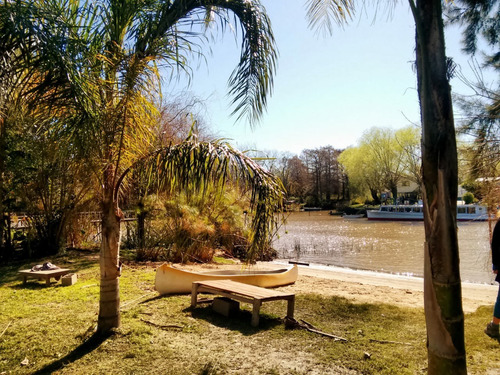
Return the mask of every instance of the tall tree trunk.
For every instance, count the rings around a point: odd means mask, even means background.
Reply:
[[[6,146],[6,142],[5,140],[6,136],[5,123],[4,118],[0,116],[0,260],[3,257],[7,257],[5,253],[6,249],[4,235],[5,237],[5,227],[6,222],[4,210],[5,210],[3,203],[5,198],[5,184],[4,180],[5,168]]]
[[[144,204],[141,200],[138,205],[139,211],[137,215],[137,238],[138,242],[137,244],[138,248],[143,249],[144,249],[145,245],[145,222],[147,214],[145,210]]]
[[[391,184],[391,186],[390,188],[393,199],[393,204],[397,204],[398,200],[398,193],[397,184]]]
[[[441,0],[417,0],[416,4],[410,0],[416,24],[417,62],[418,89],[421,109],[422,133],[422,164],[425,238],[424,251],[424,304],[427,329],[428,374],[466,374],[466,357],[464,341],[464,318],[462,309],[458,243],[456,225],[456,209],[458,180],[457,169],[457,154],[451,95],[447,74],[447,61],[445,53]]]
[[[381,202],[380,198],[379,198],[377,190],[373,188],[369,188],[371,196],[373,200],[374,204],[380,204]]]
[[[113,193],[112,192],[105,192],[105,197],[102,203],[102,218],[101,222],[102,228],[102,235],[100,254],[100,299],[97,332],[101,334],[107,334],[114,328],[120,327],[120,304],[119,287],[120,265],[119,258],[120,236],[120,227],[121,217],[117,203],[113,198]]]

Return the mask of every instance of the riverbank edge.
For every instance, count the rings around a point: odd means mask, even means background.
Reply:
[[[322,279],[323,282],[311,282],[311,292],[322,294],[327,293],[327,288],[333,288],[335,283],[341,283],[345,284],[340,288],[342,295],[360,302],[384,302],[398,305],[418,307],[423,307],[423,278],[413,276],[399,275],[363,270],[357,270],[346,268],[316,264],[311,264],[307,266],[299,265],[299,282],[305,282],[300,278],[313,278]],[[462,282],[462,301],[464,312],[474,312],[478,307],[486,305],[493,305],[496,299],[499,288],[498,284],[494,285]],[[270,262],[257,262],[256,266],[265,269],[274,268],[290,264],[286,261],[278,260]]]

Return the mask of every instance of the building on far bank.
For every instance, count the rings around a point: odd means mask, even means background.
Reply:
[[[397,200],[397,204],[411,204],[418,203],[419,200],[422,199],[420,186],[416,183],[407,179],[400,181],[397,188],[398,193]]]

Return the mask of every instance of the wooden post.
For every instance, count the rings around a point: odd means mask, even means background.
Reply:
[[[197,301],[197,297],[199,284],[198,284],[194,282],[192,285],[191,302],[191,307],[196,307]]]
[[[295,297],[294,295],[287,299],[287,317],[292,318],[293,320],[294,314],[294,307],[295,301]]]
[[[251,324],[253,327],[257,327],[259,324],[259,317],[261,302],[260,300],[254,300],[253,303],[252,319]]]

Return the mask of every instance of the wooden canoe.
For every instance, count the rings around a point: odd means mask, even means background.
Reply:
[[[298,275],[298,269],[297,265],[286,268],[267,271],[268,270],[220,270],[204,272],[193,272],[172,267],[165,263],[156,270],[155,288],[161,295],[168,294],[174,294],[191,293],[192,284],[194,281],[217,280],[227,279],[239,282],[267,288],[268,287],[276,287],[295,283]]]

